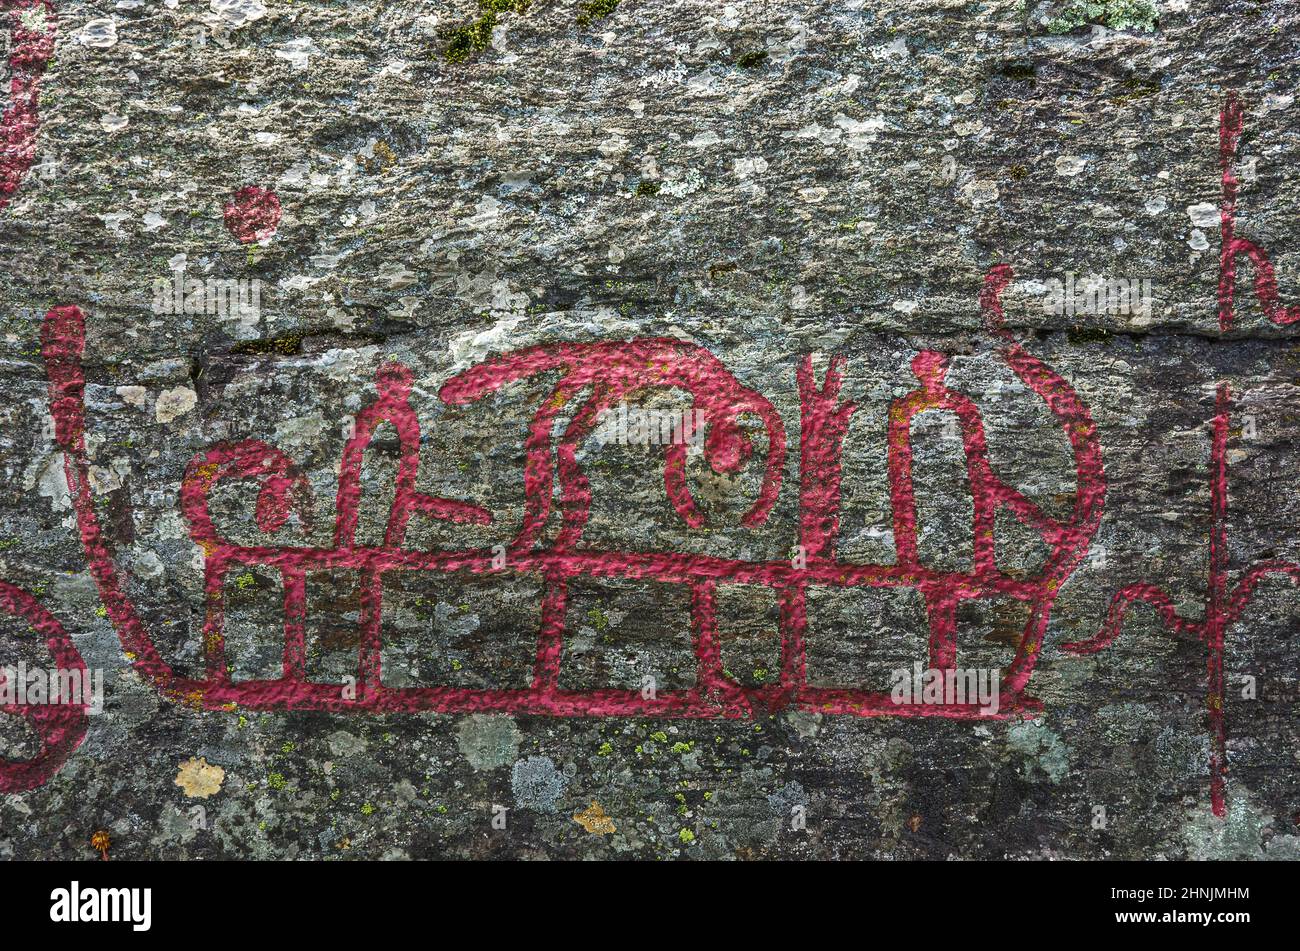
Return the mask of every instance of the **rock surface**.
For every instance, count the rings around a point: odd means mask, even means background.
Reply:
[[[0,796],[0,857],[90,858],[94,832],[109,831],[112,857],[1300,858],[1300,645],[1296,590],[1281,571],[1263,578],[1222,633],[1223,689],[1215,689],[1206,619],[1212,543],[1221,548],[1228,596],[1254,566],[1300,563],[1296,336],[1285,310],[1300,301],[1300,8],[1288,0],[702,2],[698,0],[352,0],[101,0],[59,4],[54,54],[41,76],[34,160],[1,215],[0,574],[54,615],[105,689],[80,745],[42,785]],[[749,456],[717,472],[712,451],[685,454],[685,484],[708,523],[692,527],[667,497],[663,447],[584,439],[575,451],[592,499],[578,550],[712,556],[718,674],[748,716],[593,715],[479,707],[459,713],[270,708],[163,690],[127,655],[82,543],[51,407],[41,328],[47,309],[66,305],[83,312],[88,506],[145,629],[178,678],[206,677],[204,558],[181,508],[186,466],[217,443],[260,440],[289,457],[312,490],[312,522],[259,531],[255,480],[222,480],[209,496],[220,535],[240,544],[333,546],[339,466],[384,365],[404,364],[420,435],[417,492],[486,508],[492,525],[413,517],[402,550],[496,552],[524,523],[525,449],[534,412],[553,400],[555,442],[595,388],[553,396],[558,374],[533,376],[459,407],[439,398],[453,376],[513,350],[653,337],[701,348],[773,406],[787,437],[780,492],[762,524],[743,524],[761,490],[773,432],[752,411],[738,421]],[[1009,339],[1060,375],[1095,423],[1105,487],[1102,521],[1059,585],[1025,694],[1043,706],[1001,718],[861,717],[797,696],[787,603],[776,586],[738,577],[737,563],[800,566],[801,399],[796,376],[806,354],[819,388],[843,361],[841,400],[856,404],[842,441],[837,558],[846,565],[900,565],[888,441],[891,408],[921,387],[912,360],[925,350],[948,355],[946,386],[979,411],[991,471],[1045,518],[1066,525],[1081,493],[1072,443],[1088,426],[1055,418],[1063,390],[1030,386],[1007,360]],[[384,685],[526,691],[534,679],[540,621],[554,578],[510,569],[497,573],[390,571],[381,580]],[[699,673],[691,585],[628,575],[583,571],[568,581],[557,685],[577,694],[691,691]],[[926,665],[936,607],[912,586],[808,585],[801,666],[808,685],[890,692],[892,671]],[[932,408],[910,422],[920,565],[949,579],[971,573],[978,537],[959,416]],[[224,580],[223,677],[278,678],[285,659],[284,579],[275,563],[232,567]],[[306,574],[305,676],[344,687],[357,673],[366,603],[358,570],[342,567]],[[955,606],[958,667],[1005,674],[1017,655],[1031,606],[986,591]],[[1276,271],[1277,302],[1256,294],[1257,268],[1238,256],[1234,324],[1221,323],[1224,128],[1233,124],[1232,94],[1240,104],[1235,235],[1258,246]],[[404,444],[392,425],[378,433],[362,462],[357,543],[383,544]],[[1052,540],[1003,507],[994,534],[999,579],[1043,578]],[[1135,603],[1111,646],[1087,655],[1062,648],[1096,635],[1117,592],[1140,582],[1163,590],[1188,629],[1174,638],[1151,607]],[[26,621],[5,617],[0,662],[52,665]],[[627,397],[629,408],[679,414],[693,405],[683,387],[654,386]],[[0,755],[21,760],[40,751],[27,720],[0,716]],[[6,0],[18,50],[51,23],[42,4]],[[980,293],[997,265],[1010,265],[1003,337]],[[1089,308],[1084,291],[1098,278],[1131,282],[1134,294]],[[1220,817],[1211,783],[1221,713],[1227,765]],[[560,488],[538,547],[560,545]],[[1226,514],[1213,517],[1213,487],[1226,487]]]

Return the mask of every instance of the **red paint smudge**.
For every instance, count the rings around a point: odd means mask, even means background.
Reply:
[[[277,195],[273,191],[254,186],[246,186],[235,193],[231,202],[225,204],[223,213],[226,228],[240,243],[251,243],[269,238],[275,234],[281,218],[281,205]]]

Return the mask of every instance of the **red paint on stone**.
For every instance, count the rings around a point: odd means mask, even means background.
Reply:
[[[226,227],[235,238],[242,243],[251,243],[269,238],[275,234],[281,219],[281,205],[277,195],[273,191],[254,186],[246,186],[234,194],[233,200],[225,205],[223,213]]]
[[[207,673],[201,678],[179,676],[158,652],[125,592],[93,506],[85,447],[84,318],[75,307],[55,308],[47,317],[42,337],[58,445],[66,453],[68,481],[93,577],[136,669],[166,694],[218,708],[463,712],[499,711],[570,716],[750,717],[789,705],[824,713],[981,719],[979,702],[921,705],[896,704],[887,692],[808,685],[805,674],[806,592],[810,586],[911,588],[923,594],[931,620],[931,667],[950,668],[956,659],[956,608],[962,600],[1006,597],[1030,604],[1029,620],[1002,687],[1001,717],[1033,716],[1042,705],[1021,695],[1037,659],[1053,602],[1085,551],[1101,516],[1105,487],[1097,434],[1087,409],[1061,377],[1028,353],[1001,326],[1000,293],[1012,276],[1005,265],[990,272],[980,301],[1002,357],[1031,390],[1044,399],[1075,450],[1078,500],[1069,519],[1056,521],[992,474],[977,408],[944,384],[945,357],[927,350],[914,363],[922,388],[894,403],[889,432],[889,466],[900,556],[895,564],[859,564],[837,560],[841,444],[854,406],[838,400],[845,360],[835,356],[820,386],[806,357],[796,373],[802,408],[799,531],[805,558],[762,561],[673,552],[594,549],[581,544],[592,498],[577,452],[605,412],[658,388],[687,392],[708,423],[702,461],[717,472],[734,472],[755,449],[739,418],[755,417],[765,430],[764,476],[742,526],[764,524],[778,499],[786,453],[785,425],[769,400],[741,384],[707,349],[677,340],[658,338],[534,347],[504,355],[461,372],[440,389],[443,402],[457,407],[499,392],[514,382],[543,375],[559,377],[536,411],[525,442],[523,524],[511,541],[499,547],[422,551],[405,547],[406,526],[412,516],[488,525],[493,514],[471,503],[416,492],[420,429],[408,400],[413,381],[407,367],[387,363],[377,373],[377,398],[358,415],[340,467],[332,545],[238,545],[221,536],[208,513],[208,496],[221,479],[259,479],[256,523],[266,533],[283,529],[294,512],[304,527],[310,517],[310,485],[286,455],[258,441],[221,444],[193,459],[184,478],[180,500],[194,540],[205,551]],[[544,585],[532,683],[527,689],[397,688],[383,684],[381,674],[382,575],[393,571],[533,575]],[[634,690],[565,691],[558,684],[565,650],[567,582],[574,577],[645,579],[688,587],[697,667],[696,686],[646,697]],[[976,559],[970,572],[939,571],[916,557],[909,421],[920,411],[950,409],[962,419],[970,480],[976,499]],[[233,681],[228,673],[224,639],[224,589],[231,572],[253,564],[281,572],[284,594],[284,671],[278,679]],[[353,569],[361,574],[360,646],[354,695],[337,684],[308,681],[304,667],[305,580],[309,571]],[[772,587],[780,604],[781,670],[779,684],[747,689],[725,675],[720,662],[715,600],[719,584],[757,584]],[[392,423],[402,446],[384,542],[371,546],[356,543],[362,458],[377,426]],[[1024,578],[999,571],[993,559],[993,515],[1001,506],[1038,531],[1052,552],[1038,576]],[[664,447],[664,481],[668,500],[686,525],[701,528],[708,520],[687,486],[685,444]],[[544,540],[558,483],[559,526],[552,541]],[[565,406],[574,412],[564,429],[556,430]]]
[[[25,717],[40,740],[40,750],[32,759],[24,761],[0,760],[0,793],[24,792],[41,786],[52,777],[84,739],[87,726],[87,704],[56,703],[28,704],[15,702],[0,704],[0,713]],[[23,620],[44,639],[56,669],[84,673],[85,666],[81,656],[57,619],[30,594],[4,581],[0,581],[0,612]],[[6,675],[0,670],[0,684]]]
[[[52,0],[0,0],[0,17],[7,19],[10,36],[10,53],[8,63],[11,74],[8,101],[0,118],[0,210],[7,206],[32,166],[36,153],[36,138],[40,126],[38,108],[39,84],[47,63],[53,52],[57,21]],[[22,16],[26,13],[32,19],[31,11],[45,11],[45,30],[33,30],[23,25]]]
[[[385,712],[499,711],[567,716],[751,716],[785,705],[823,713],[980,719],[978,704],[896,705],[887,694],[810,686],[805,677],[806,591],[809,586],[910,588],[924,595],[930,622],[930,667],[944,668],[956,662],[956,606],[963,600],[1005,596],[1029,604],[1029,618],[1002,686],[1003,716],[1033,716],[1042,705],[1022,695],[1039,655],[1055,598],[1086,552],[1102,516],[1107,487],[1097,430],[1086,405],[1062,377],[1025,350],[1004,325],[1001,295],[1014,276],[1009,265],[997,265],[987,274],[979,303],[1002,360],[1049,408],[1073,449],[1077,489],[1070,516],[1055,520],[991,471],[979,408],[946,385],[947,355],[925,350],[911,364],[920,387],[892,403],[886,448],[898,562],[888,565],[841,562],[836,556],[842,443],[855,404],[838,400],[845,361],[835,356],[820,387],[807,357],[795,373],[801,400],[800,560],[756,561],[684,553],[593,549],[580,545],[592,495],[576,454],[603,410],[655,387],[685,390],[711,421],[704,460],[717,472],[734,472],[753,449],[736,422],[741,413],[757,416],[767,431],[763,486],[742,523],[752,527],[764,523],[778,498],[786,448],[783,423],[767,399],[742,385],[704,348],[664,339],[540,346],[512,353],[464,371],[442,387],[440,398],[460,406],[532,376],[558,374],[554,388],[536,411],[526,444],[524,520],[501,565],[493,549],[417,551],[403,546],[407,521],[414,515],[487,525],[493,515],[469,502],[434,498],[415,491],[420,433],[409,403],[411,372],[396,363],[380,368],[376,400],[359,414],[341,464],[332,547],[237,545],[221,537],[207,514],[207,496],[225,477],[262,479],[255,517],[262,531],[279,531],[295,510],[304,525],[310,516],[308,483],[284,453],[252,440],[215,447],[192,462],[182,485],[182,505],[194,539],[205,551],[207,677],[181,677],[160,656],[124,589],[93,504],[85,442],[84,318],[76,307],[57,307],[47,315],[42,337],[52,412],[85,551],[104,604],[136,669],[168,696],[198,700],[204,707]],[[448,573],[536,575],[545,582],[532,685],[522,690],[386,687],[379,676],[383,573],[410,570]],[[647,698],[633,690],[561,690],[568,578],[580,576],[643,579],[689,586],[698,671],[696,686]],[[1300,583],[1300,565],[1277,561],[1252,565],[1229,595],[1227,538],[1229,387],[1219,385],[1210,472],[1213,523],[1205,620],[1188,622],[1155,584],[1134,584],[1115,594],[1106,625],[1094,639],[1064,646],[1081,654],[1103,649],[1119,634],[1127,607],[1137,600],[1153,606],[1173,632],[1205,642],[1212,739],[1211,794],[1215,815],[1225,814],[1224,632],[1242,613],[1260,580],[1276,574]],[[920,413],[934,409],[958,416],[974,505],[974,565],[970,572],[938,572],[918,557],[910,423]],[[284,673],[279,679],[232,682],[225,666],[222,600],[228,570],[249,564],[278,569],[284,582]],[[361,644],[355,697],[345,697],[338,684],[309,682],[303,670],[306,572],[348,567],[362,572]],[[781,683],[747,689],[726,676],[720,663],[715,598],[719,583],[770,586],[780,599]],[[1256,266],[1255,296],[1273,323],[1292,323],[1296,309],[1280,307],[1266,253],[1234,235],[1236,183],[1230,167],[1243,126],[1241,106],[1233,96],[1221,115],[1223,253],[1219,296],[1221,326],[1231,330],[1236,257],[1244,253]],[[355,542],[361,458],[378,424],[391,421],[402,444],[397,484],[383,545],[363,547]],[[1039,533],[1051,553],[1034,577],[1014,577],[997,570],[992,533],[1000,507]],[[669,501],[688,527],[707,522],[686,485],[684,445],[665,449],[664,480]],[[558,475],[561,526],[554,542],[542,542]],[[585,398],[562,433],[556,432],[561,406]]]
[[[1270,576],[1281,576],[1300,584],[1300,564],[1278,560],[1255,563],[1246,569],[1229,596],[1227,514],[1229,491],[1228,443],[1232,403],[1229,383],[1217,386],[1209,478],[1211,493],[1211,527],[1208,579],[1203,621],[1192,621],[1180,615],[1172,598],[1157,585],[1139,581],[1114,594],[1105,624],[1095,636],[1084,641],[1063,644],[1063,649],[1082,654],[1094,653],[1112,644],[1121,632],[1128,609],[1135,601],[1152,607],[1172,636],[1203,642],[1207,655],[1206,689],[1211,751],[1209,767],[1212,810],[1216,816],[1225,817],[1227,768],[1224,665],[1225,634],[1245,610],[1259,582]],[[1244,126],[1244,110],[1235,94],[1230,94],[1221,114],[1220,143],[1223,194],[1221,208],[1222,240],[1219,291],[1219,322],[1224,332],[1233,329],[1236,257],[1246,255],[1256,267],[1254,289],[1259,306],[1273,323],[1284,325],[1300,320],[1300,306],[1283,307],[1279,304],[1275,277],[1267,253],[1253,243],[1234,236],[1237,181],[1231,167]]]
[[[1230,93],[1221,113],[1220,130],[1220,162],[1222,182],[1220,276],[1218,295],[1220,328],[1226,332],[1233,329],[1235,319],[1234,304],[1237,258],[1244,255],[1255,268],[1254,290],[1260,306],[1270,321],[1279,325],[1287,325],[1300,320],[1300,305],[1283,306],[1280,302],[1274,268],[1266,252],[1256,244],[1235,235],[1236,203],[1239,185],[1233,168],[1240,139],[1244,130],[1244,109],[1235,93]]]

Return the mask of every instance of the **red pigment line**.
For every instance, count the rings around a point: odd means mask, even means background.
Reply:
[[[1252,242],[1235,235],[1236,203],[1240,185],[1233,168],[1244,127],[1244,109],[1235,93],[1230,93],[1221,112],[1220,131],[1220,157],[1222,192],[1220,213],[1221,225],[1220,278],[1218,289],[1219,319],[1221,331],[1231,331],[1234,324],[1234,303],[1237,257],[1245,255],[1255,269],[1254,291],[1261,308],[1270,321],[1279,325],[1288,325],[1300,319],[1300,305],[1284,306],[1280,304],[1275,270],[1266,251]]]
[[[1179,615],[1171,598],[1158,586],[1146,583],[1135,583],[1120,590],[1112,599],[1106,622],[1098,633],[1089,639],[1062,643],[1062,648],[1072,653],[1092,654],[1110,646],[1121,632],[1128,609],[1134,602],[1143,603],[1153,608],[1173,633],[1200,640],[1202,627],[1199,623],[1186,620]]]
[[[59,703],[29,704],[10,703],[0,704],[0,713],[22,716],[27,721],[40,740],[40,749],[33,758],[23,761],[0,760],[0,793],[24,792],[41,786],[55,774],[75,749],[83,742],[88,724],[85,696],[81,704]],[[86,670],[83,660],[58,620],[30,594],[7,582],[0,580],[0,612],[23,620],[42,637],[58,671],[73,671],[83,676]],[[4,683],[5,675],[0,671],[0,684]]]
[[[382,574],[378,570],[362,572],[359,584],[360,606],[360,641],[358,658],[357,697],[362,700],[373,692],[382,692]]]
[[[239,545],[223,554],[233,563],[278,568],[297,567],[310,571],[351,570],[410,570],[471,573],[489,575],[504,572],[540,574],[557,571],[573,576],[657,581],[676,585],[707,581],[732,584],[761,584],[776,588],[800,582],[838,587],[905,587],[925,591],[949,592],[962,599],[999,596],[1030,601],[1043,594],[1041,579],[1018,579],[1003,575],[984,577],[970,573],[944,572],[922,566],[912,569],[896,565],[835,563],[799,569],[786,560],[759,562],[704,555],[637,551],[583,550],[558,551],[541,549],[522,554],[510,554],[505,568],[497,568],[492,549],[433,551],[363,547],[343,550]]]
[[[541,621],[532,687],[533,691],[545,695],[554,694],[557,690],[563,650],[563,642],[566,625],[567,599],[567,579],[561,571],[547,574],[541,610]]]
[[[1225,815],[1226,805],[1224,789],[1227,766],[1226,747],[1224,665],[1225,618],[1224,614],[1228,552],[1226,523],[1228,488],[1227,444],[1231,411],[1229,384],[1221,383],[1217,389],[1211,460],[1211,503],[1210,568],[1208,573],[1206,610],[1203,633],[1207,651],[1207,699],[1212,748],[1210,765],[1212,810],[1216,816]]]
[[[284,630],[283,675],[285,679],[299,681],[305,679],[306,659],[305,628],[306,606],[305,571],[299,568],[287,568],[281,571],[284,612]]]
[[[478,506],[456,500],[434,498],[416,491],[419,458],[420,432],[417,416],[408,403],[413,380],[410,370],[401,364],[389,363],[379,369],[376,383],[379,399],[356,415],[354,433],[345,444],[336,499],[335,549],[354,547],[361,493],[361,472],[365,453],[380,425],[390,423],[396,431],[400,444],[399,467],[384,540],[385,546],[398,547],[403,543],[409,519],[414,514],[461,523],[490,524],[492,520],[490,513]]]
[[[1105,624],[1092,639],[1062,644],[1064,650],[1081,654],[1094,653],[1111,645],[1121,632],[1128,608],[1134,603],[1144,603],[1152,607],[1174,637],[1196,638],[1207,646],[1207,714],[1211,741],[1210,776],[1212,812],[1221,817],[1226,814],[1225,780],[1227,770],[1225,708],[1226,698],[1223,671],[1225,634],[1231,620],[1225,607],[1228,547],[1226,523],[1228,488],[1227,442],[1231,415],[1230,387],[1225,383],[1217,387],[1210,470],[1211,510],[1210,554],[1204,617],[1202,622],[1188,620],[1179,614],[1171,597],[1156,585],[1137,583],[1124,587],[1113,597]],[[1249,594],[1233,601],[1244,609]]]
[[[204,572],[205,620],[202,632],[207,679],[217,682],[228,682],[224,647],[224,591],[227,575],[227,560],[219,555],[214,555],[205,559]]]
[[[716,584],[710,580],[691,584],[691,611],[692,625],[695,642],[694,648],[697,661],[697,689],[703,697],[726,689],[726,681],[723,674],[716,618]]]
[[[36,140],[40,125],[38,105],[40,80],[54,49],[57,24],[57,16],[53,0],[0,0],[0,12],[8,14],[10,37],[10,53],[8,63],[11,74],[9,102],[0,119],[0,211],[7,206],[34,163],[36,152]],[[21,14],[44,10],[45,30],[30,30],[23,23]]]
[[[842,444],[857,404],[851,402],[839,402],[839,395],[845,361],[843,357],[833,357],[821,388],[816,385],[811,356],[807,355],[796,372],[801,407],[800,454],[800,543],[806,563],[836,562],[839,525]]]
[[[989,332],[1004,342],[999,353],[1012,371],[1045,402],[1070,442],[1076,467],[1075,501],[1070,518],[1064,522],[1047,519],[1038,510],[1016,500],[1011,509],[1020,519],[1036,526],[1051,551],[1040,574],[1041,591],[1033,603],[1017,652],[1003,681],[1002,695],[1017,699],[1028,682],[1041,651],[1054,602],[1064,584],[1086,554],[1103,515],[1107,485],[1097,428],[1088,408],[1070,385],[1045,363],[1027,352],[1005,327],[1001,295],[1015,274],[1009,265],[997,265],[988,274],[979,300]]]
[[[1295,584],[1300,584],[1300,564],[1276,560],[1257,563],[1246,571],[1234,592],[1224,613],[1225,628],[1236,622],[1244,612],[1259,582],[1272,575],[1282,576]]]
[[[801,399],[800,538],[805,547],[805,566],[658,553],[577,550],[592,498],[575,453],[602,413],[652,387],[685,389],[710,420],[705,459],[717,473],[735,472],[754,449],[736,421],[744,412],[758,416],[767,430],[767,466],[759,496],[743,520],[750,527],[765,521],[778,496],[785,451],[784,426],[769,401],[738,383],[705,349],[667,339],[535,347],[480,364],[448,381],[439,396],[459,406],[520,380],[557,371],[562,377],[534,416],[526,448],[524,523],[511,546],[510,571],[542,573],[546,582],[533,687],[527,690],[382,687],[379,654],[383,572],[391,570],[495,572],[494,558],[486,551],[412,552],[400,547],[411,515],[488,525],[491,514],[470,503],[427,496],[415,490],[420,428],[409,405],[410,371],[394,363],[381,368],[377,400],[357,417],[356,431],[345,448],[336,500],[335,548],[239,546],[220,538],[207,512],[207,496],[220,478],[261,478],[256,515],[260,530],[277,531],[294,512],[306,528],[311,502],[308,483],[278,449],[253,441],[216,447],[192,462],[182,487],[182,505],[194,538],[206,551],[208,680],[179,678],[158,653],[124,592],[94,510],[87,471],[83,372],[84,320],[75,306],[50,311],[41,335],[57,435],[91,573],[136,669],[167,695],[195,697],[206,706],[387,712],[500,710],[566,716],[743,716],[789,702],[794,694],[803,708],[858,715],[981,717],[974,706],[898,705],[886,694],[805,686],[806,585],[911,587],[926,596],[933,660],[955,663],[955,604],[967,598],[1007,596],[1030,602],[1030,616],[1002,690],[1005,716],[1030,716],[1042,706],[1020,695],[1038,657],[1055,597],[1086,551],[1103,513],[1106,482],[1096,427],[1085,404],[1060,376],[1025,350],[1004,327],[1000,295],[1013,276],[1009,265],[991,269],[979,300],[1004,362],[1048,406],[1071,443],[1076,465],[1076,499],[1070,519],[1057,521],[992,473],[978,408],[945,386],[946,355],[926,350],[912,364],[921,388],[891,406],[887,451],[898,563],[891,566],[835,562],[842,442],[854,404],[837,402],[843,359],[835,358],[819,390],[806,359],[797,376]],[[560,691],[558,679],[562,658],[568,576],[642,578],[690,584],[700,677],[695,690],[645,697],[633,690]],[[1176,634],[1197,634],[1205,639],[1215,756],[1211,766],[1215,813],[1223,815],[1223,635],[1263,577],[1276,573],[1300,582],[1300,566],[1268,561],[1249,570],[1225,605],[1228,392],[1220,389],[1211,478],[1214,521],[1206,624],[1181,619],[1167,596],[1153,585],[1132,585],[1115,595],[1104,629],[1090,641],[1066,645],[1083,653],[1111,644],[1131,602],[1152,604]],[[915,414],[938,408],[959,417],[975,507],[973,572],[934,572],[919,562],[909,429]],[[305,571],[335,566],[363,571],[363,638],[359,666],[363,689],[355,700],[346,699],[336,684],[306,683],[301,672]],[[279,567],[285,580],[285,677],[231,684],[225,672],[221,584],[231,563]],[[714,595],[717,582],[770,584],[782,593],[782,681],[777,687],[746,690],[724,680],[718,655]],[[395,425],[402,447],[395,497],[381,549],[355,546],[361,465],[375,429],[384,421]],[[1230,327],[1235,257],[1245,252],[1257,265],[1256,294],[1275,323],[1291,322],[1290,311],[1275,307],[1276,289],[1263,252],[1232,235],[1237,185],[1230,166],[1242,128],[1240,106],[1230,100],[1223,117],[1225,255],[1221,258],[1220,311]],[[1051,551],[1042,573],[1024,582],[998,573],[992,534],[1000,506],[1040,533]],[[684,446],[665,451],[664,480],[669,501],[689,527],[707,521],[686,485]],[[534,551],[548,517],[555,473],[559,475],[563,525],[556,545]],[[552,469],[552,432],[562,407],[588,393],[555,448],[559,466]]]
[[[95,512],[89,478],[85,439],[84,375],[80,360],[85,341],[84,319],[78,307],[66,306],[49,310],[42,328],[42,353],[50,383],[50,409],[55,425],[55,443],[65,453],[65,473],[90,571],[99,589],[102,602],[116,629],[126,654],[140,674],[166,695],[178,698],[204,687],[206,682],[179,677],[157,651],[132,604],[121,587],[113,557],[105,540]]]
[[[779,594],[780,629],[782,638],[780,684],[780,693],[783,705],[792,697],[799,697],[806,685],[806,657],[805,636],[807,628],[806,585],[800,584],[780,589]]]

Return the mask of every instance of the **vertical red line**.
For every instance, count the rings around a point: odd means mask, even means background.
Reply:
[[[205,618],[202,635],[206,671],[209,679],[217,683],[227,683],[228,677],[225,665],[224,642],[224,585],[226,577],[226,561],[218,555],[212,554],[205,565]]]
[[[377,692],[381,689],[382,611],[382,570],[367,568],[361,572],[360,585],[360,642],[358,662],[358,699],[369,699],[372,689]]]
[[[999,503],[996,480],[987,464],[987,445],[983,430],[982,418],[975,407],[964,400],[955,401],[949,409],[958,416],[961,425],[963,448],[973,507],[972,530],[972,571],[983,578],[996,574],[996,515]]]
[[[806,584],[799,583],[780,589],[780,623],[782,638],[782,656],[781,685],[783,692],[802,691],[806,684],[806,652],[805,639],[807,627],[806,602]]]
[[[1225,778],[1227,770],[1226,748],[1224,663],[1224,603],[1228,552],[1226,520],[1228,499],[1228,481],[1227,444],[1231,405],[1230,386],[1224,382],[1217,389],[1211,464],[1211,499],[1212,519],[1210,543],[1210,561],[1204,635],[1207,648],[1207,699],[1213,746],[1210,768],[1212,809],[1216,817],[1225,815]]]
[[[544,694],[550,694],[558,690],[558,681],[563,648],[563,640],[566,623],[567,597],[567,578],[561,571],[548,572],[545,581],[546,589],[543,597],[540,627],[532,690]]]
[[[957,599],[946,591],[927,591],[925,595],[927,612],[931,633],[929,643],[929,667],[935,670],[946,670],[956,667],[957,627],[956,615]]]
[[[1237,182],[1232,169],[1241,128],[1241,110],[1235,96],[1230,95],[1221,112],[1220,127],[1221,203],[1220,211],[1221,227],[1220,276],[1218,292],[1219,320],[1221,331],[1231,331],[1234,319],[1235,267],[1235,204],[1237,192]]]
[[[911,417],[905,408],[896,403],[891,409],[888,427],[887,463],[893,516],[893,530],[897,564],[904,567],[916,567],[918,562],[917,523],[912,478],[912,456],[910,439]]]
[[[697,691],[706,694],[723,686],[716,616],[716,583],[710,579],[693,584],[691,590],[691,610],[695,639],[695,652],[697,660]]]
[[[305,625],[306,609],[305,572],[298,568],[287,568],[282,571],[284,618],[283,676],[288,680],[300,682],[305,678]]]

